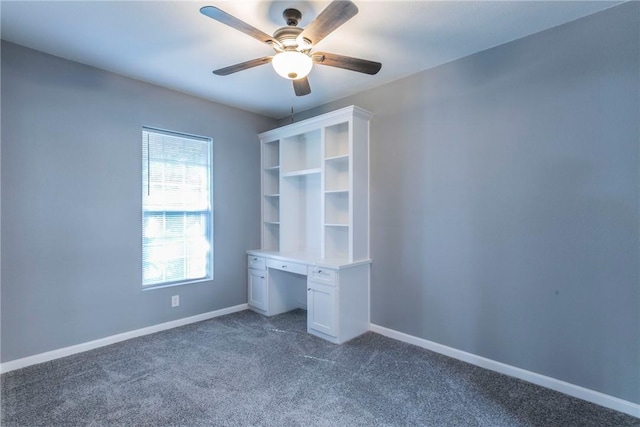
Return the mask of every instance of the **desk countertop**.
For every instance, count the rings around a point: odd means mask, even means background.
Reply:
[[[371,263],[371,259],[360,260],[351,262],[347,259],[343,258],[322,258],[316,255],[300,252],[286,252],[259,250],[248,250],[247,254],[256,256],[260,256],[268,258],[277,259],[283,261],[292,262],[334,269],[343,269]]]

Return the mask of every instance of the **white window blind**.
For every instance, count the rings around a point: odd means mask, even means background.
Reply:
[[[143,128],[142,137],[143,162],[142,166],[143,202],[142,235],[143,286],[167,285],[212,278],[213,255],[212,228],[212,139],[147,128]]]

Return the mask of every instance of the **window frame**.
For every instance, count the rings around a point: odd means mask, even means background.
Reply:
[[[141,169],[141,231],[141,287],[143,291],[179,286],[195,283],[200,283],[213,280],[215,275],[214,260],[214,188],[213,177],[214,173],[213,156],[213,139],[209,137],[147,126],[142,126],[141,151],[142,156]],[[151,183],[150,177],[151,173],[149,151],[149,141],[147,133],[157,134],[203,142],[207,143],[208,165],[207,171],[209,190],[209,209],[197,211],[183,210],[145,210],[145,193],[148,194]],[[145,217],[149,214],[159,213],[165,217],[169,215],[180,214],[184,215],[193,212],[201,212],[205,213],[206,228],[206,237],[209,244],[209,249],[207,259],[208,266],[204,277],[164,281],[156,283],[144,284],[144,278]],[[146,183],[144,174],[145,162],[147,170]]]

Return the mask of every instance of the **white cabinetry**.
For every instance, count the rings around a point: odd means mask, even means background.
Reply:
[[[369,121],[372,114],[357,107],[352,106],[260,134],[261,147],[262,215],[262,249],[323,259],[338,259],[350,262],[369,259]]]
[[[323,284],[309,280],[308,284],[307,305],[308,309],[307,320],[307,326],[309,331],[316,332],[332,337],[337,337],[336,329],[337,319],[336,313],[337,303],[337,294],[335,286]]]
[[[250,307],[265,314],[267,309],[267,303],[268,293],[266,277],[267,273],[265,259],[261,257],[249,256],[248,259],[248,303]]]
[[[254,308],[266,312],[267,308],[267,297],[266,276],[266,272],[252,269],[249,269],[248,280],[248,304]]]
[[[307,328],[308,332],[335,343],[341,343],[357,336],[369,329],[369,263],[358,265],[352,264],[336,270],[316,266],[310,267],[307,279]]]
[[[269,316],[300,307],[307,308],[308,332],[336,343],[341,343],[369,330],[369,173],[369,124],[372,114],[357,107],[352,106],[260,134],[261,148],[261,241],[262,249],[249,251],[249,306],[256,311]]]

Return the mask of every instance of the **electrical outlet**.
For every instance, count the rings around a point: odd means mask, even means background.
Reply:
[[[179,295],[175,295],[171,297],[171,307],[175,307],[179,306],[180,302],[179,299]]]

